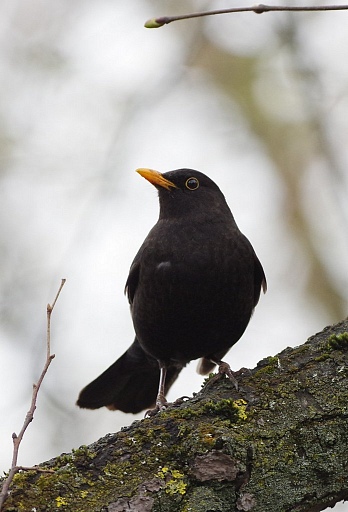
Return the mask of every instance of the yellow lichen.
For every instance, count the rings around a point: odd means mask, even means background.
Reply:
[[[170,495],[179,494],[184,495],[186,492],[187,485],[184,481],[185,475],[179,471],[175,469],[171,470],[170,468],[165,466],[160,468],[156,475],[158,477],[165,481],[165,492]]]
[[[187,484],[182,480],[177,480],[171,479],[168,483],[165,489],[166,493],[171,495],[178,494],[184,495],[186,492]]]
[[[247,409],[247,402],[243,399],[238,399],[234,401],[233,400],[233,405],[237,411],[238,413],[238,418],[242,420],[246,420],[247,418],[246,407]]]
[[[165,478],[167,473],[169,472],[169,468],[167,467],[161,467],[157,474],[156,475],[157,477],[165,479],[163,478]]]
[[[172,477],[176,479],[181,478],[185,477],[183,476],[185,475],[177,470],[174,470],[172,471],[171,472]]]
[[[60,496],[56,497],[55,499],[57,507],[66,506],[68,504],[65,498],[64,498]]]

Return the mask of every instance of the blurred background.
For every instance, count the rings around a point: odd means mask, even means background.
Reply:
[[[31,400],[32,383],[37,380],[45,361],[46,325],[46,304],[53,301],[62,277],[68,279],[52,316],[52,352],[56,354],[40,392],[34,421],[29,428],[20,449],[19,464],[30,466],[89,443],[141,417],[103,410],[92,411],[80,410],[74,405],[79,391],[125,351],[133,339],[132,323],[123,290],[133,256],[159,215],[155,189],[133,171],[140,166],[165,171],[188,166],[206,173],[221,187],[240,227],[251,241],[265,269],[270,290],[261,300],[243,338],[226,357],[233,369],[254,366],[261,359],[287,347],[302,344],[307,337],[348,315],[348,65],[346,57],[348,42],[347,12],[305,13],[232,14],[175,23],[156,30],[142,28],[149,17],[233,6],[228,1],[98,0],[2,0],[0,8],[0,310],[0,471],[10,468],[13,431],[19,432]],[[192,362],[171,390],[169,399],[199,391],[202,381]],[[348,511],[348,505],[338,504],[335,511]]]

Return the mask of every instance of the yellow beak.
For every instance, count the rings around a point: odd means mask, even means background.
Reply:
[[[139,174],[155,186],[160,186],[168,190],[171,188],[177,188],[177,186],[173,183],[165,178],[164,177],[160,172],[154,170],[143,168],[141,168],[136,170]]]

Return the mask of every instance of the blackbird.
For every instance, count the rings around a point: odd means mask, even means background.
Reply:
[[[158,191],[160,208],[159,220],[151,230],[135,257],[131,266],[125,289],[129,302],[136,336],[132,345],[118,360],[80,392],[77,405],[83,408],[95,409],[104,406],[110,409],[133,413],[155,406],[154,412],[163,409],[168,405],[165,396],[182,369],[189,361],[201,358],[197,371],[204,376],[218,364],[220,373],[225,373],[235,382],[231,368],[221,360],[227,352],[240,338],[245,330],[260,296],[261,288],[266,291],[266,278],[261,264],[248,240],[240,231],[221,191],[211,179],[199,171],[188,169],[180,169],[162,173],[147,169],[138,169],[137,172],[155,186]]]

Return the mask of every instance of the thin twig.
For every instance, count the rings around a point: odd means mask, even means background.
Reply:
[[[16,473],[17,473],[21,470],[26,471],[30,470],[44,472],[52,472],[52,470],[42,469],[36,466],[33,467],[17,466],[19,448],[25,432],[27,428],[33,419],[36,407],[37,397],[40,387],[50,365],[55,355],[51,354],[50,339],[50,335],[51,315],[66,280],[62,279],[57,293],[52,305],[48,304],[47,307],[47,322],[46,345],[47,349],[46,356],[46,360],[40,376],[37,382],[33,384],[32,398],[30,408],[26,415],[22,428],[19,434],[14,433],[12,434],[13,444],[13,452],[11,468],[7,477],[3,484],[0,495],[0,511],[8,495],[9,488]]]
[[[50,357],[51,347],[50,324],[51,326],[51,315],[63,287],[67,279],[63,279],[62,278],[61,283],[54,300],[51,306],[49,303],[47,306],[47,332],[46,336],[47,344],[47,359]]]
[[[259,14],[266,12],[277,11],[297,11],[295,12],[321,11],[348,10],[348,5],[333,5],[311,6],[276,6],[261,4],[253,6],[223,9],[219,10],[205,11],[173,16],[167,16],[149,19],[144,25],[147,28],[157,28],[175,21],[215,15],[242,12],[253,12]]]

